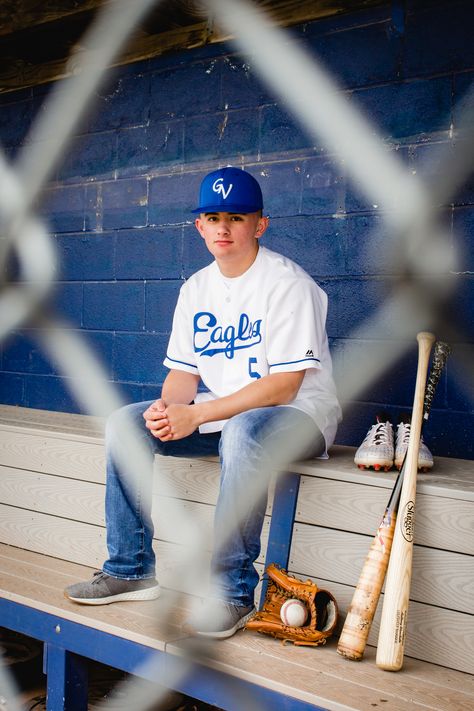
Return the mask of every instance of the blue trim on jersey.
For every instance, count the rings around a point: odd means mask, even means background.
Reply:
[[[314,361],[320,363],[320,359],[316,358],[306,358],[302,359],[293,361],[277,363],[273,364],[269,364],[269,368],[276,367],[284,365],[289,365],[303,362],[308,361]]]
[[[198,370],[198,368],[196,365],[192,364],[172,358],[167,355],[166,354],[166,359],[171,361],[172,362],[181,364],[185,365],[189,367],[196,368],[194,369]]]

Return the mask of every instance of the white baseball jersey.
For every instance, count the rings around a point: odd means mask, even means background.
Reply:
[[[196,273],[182,286],[174,315],[172,331],[164,364],[169,368],[198,374],[208,392],[198,393],[194,401],[200,402],[230,395],[256,379],[271,373],[307,370],[296,397],[289,405],[305,412],[311,416],[324,436],[328,447],[332,444],[340,417],[340,409],[332,376],[332,367],[325,327],[327,308],[327,295],[301,267],[286,257],[260,246],[256,259],[245,273],[235,278],[224,277],[215,262]],[[203,424],[199,430],[204,433],[221,431],[224,421]]]

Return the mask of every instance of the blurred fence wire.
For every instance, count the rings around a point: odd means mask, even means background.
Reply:
[[[455,276],[462,267],[447,232],[438,218],[437,204],[448,199],[461,186],[472,169],[474,157],[474,129],[466,128],[461,149],[439,157],[444,168],[438,179],[427,186],[416,176],[409,174],[392,152],[388,152],[368,119],[356,109],[313,55],[309,55],[289,32],[275,26],[261,10],[247,0],[202,0],[212,19],[234,37],[236,44],[258,75],[309,135],[337,156],[373,204],[379,205],[386,227],[386,260],[391,260],[399,277],[393,292],[384,299],[377,312],[349,335],[344,350],[333,355],[339,395],[343,405],[355,400],[412,346],[417,330],[435,330],[440,323],[440,314],[456,287]],[[74,60],[74,77],[57,84],[44,105],[15,164],[10,166],[0,154],[0,268],[3,275],[13,254],[19,266],[19,278],[11,281],[4,279],[0,295],[0,340],[22,325],[35,326],[42,349],[65,377],[81,409],[104,419],[123,404],[100,363],[79,335],[50,312],[47,305],[56,273],[56,255],[45,225],[34,215],[34,207],[53,170],[63,158],[69,142],[110,66],[141,19],[160,0],[122,0],[103,6],[82,44],[90,49]],[[173,515],[182,540],[178,579],[170,589],[193,589],[199,597],[207,594],[206,566],[209,543],[198,523],[176,506]],[[149,464],[138,434],[131,425],[124,428],[120,455],[121,469],[137,477]],[[202,656],[219,658],[219,643],[192,644],[175,663],[165,682],[170,688]],[[158,704],[165,691],[157,686],[156,699],[144,698],[138,676],[128,685],[128,707],[140,711]],[[309,434],[304,432],[290,454],[286,442],[261,464],[273,471],[284,470]],[[166,624],[173,606],[181,600],[179,592],[165,597],[156,608],[158,619]],[[372,340],[375,332],[379,345],[361,361],[356,352],[358,339]],[[473,103],[468,101],[461,113],[460,125],[472,126]],[[12,696],[11,688],[0,665],[0,685]],[[159,670],[150,668],[142,676],[160,678]],[[252,699],[245,698],[245,709],[259,709]],[[260,495],[258,480],[254,492],[245,491],[245,497]],[[11,708],[16,711],[20,706],[11,699]],[[165,494],[174,497],[171,484]],[[235,692],[230,681],[229,694]]]

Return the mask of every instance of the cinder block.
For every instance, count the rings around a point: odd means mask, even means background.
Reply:
[[[117,279],[162,279],[179,278],[181,274],[182,252],[182,231],[180,227],[168,227],[164,228],[148,228],[137,230],[126,230],[118,232],[116,238],[115,273]]]
[[[368,195],[357,177],[347,171],[345,178],[345,193],[344,204],[346,213],[350,213],[363,211],[368,212],[377,212],[384,209],[384,205],[377,195]],[[411,149],[395,144],[393,147],[386,145],[382,147],[386,151],[388,160],[396,161],[408,178],[410,178],[412,167],[409,163],[409,157]]]
[[[184,160],[185,164],[207,160],[216,160],[220,155],[220,136],[224,119],[223,114],[215,114],[208,116],[198,116],[186,120],[184,130]]]
[[[69,380],[66,378],[54,376],[29,375],[25,377],[25,389],[24,406],[32,408],[36,408],[62,412],[89,414],[82,411],[80,406],[69,388]]]
[[[25,376],[11,373],[0,372],[0,388],[2,404],[12,405],[25,406],[25,388],[24,377]]]
[[[453,112],[453,122],[455,130],[460,131],[474,127],[474,72],[465,72],[467,73],[455,74],[454,81],[454,92],[453,101],[454,105]]]
[[[141,395],[143,401],[154,401],[160,397],[161,391],[162,382],[151,385],[144,385],[141,389]]]
[[[472,275],[474,272],[474,208],[456,208],[453,213],[453,242],[457,257],[458,264],[455,271],[464,272],[468,272]]]
[[[458,340],[465,343],[474,343],[474,276],[472,270],[461,274],[455,277],[453,292],[445,309],[445,317],[448,321],[449,325],[458,333],[463,335],[456,336]]]
[[[345,409],[343,420],[339,423],[336,437],[335,444],[340,445],[356,446],[357,447],[361,444],[368,430],[373,423],[376,415],[379,410],[387,410],[384,404],[368,403],[359,401],[355,407]]]
[[[82,323],[83,301],[83,284],[80,282],[59,282],[54,286],[51,298],[52,308],[55,313],[64,318],[72,325],[80,327]]]
[[[97,357],[103,369],[106,378],[112,378],[113,351],[114,339],[114,334],[109,332],[91,331],[82,330],[79,334],[86,344]]]
[[[150,225],[168,225],[194,222],[195,216],[191,211],[197,206],[200,182],[204,176],[204,171],[195,172],[177,173],[158,177],[150,179],[148,217]]]
[[[141,127],[121,130],[118,134],[118,171],[121,176],[134,175],[138,173],[147,173],[161,165],[173,165],[183,163],[183,122],[178,120],[171,120],[168,122],[158,123],[146,128]]]
[[[318,156],[304,161],[302,172],[302,191],[301,212],[306,215],[321,215],[334,214],[344,209],[344,193],[345,189],[343,171],[341,166],[337,160],[328,158],[324,156]]]
[[[113,176],[113,172],[117,166],[117,138],[115,132],[104,132],[96,134],[86,135],[75,138],[72,142],[66,157],[58,172],[59,180],[70,181],[88,177],[95,178]]]
[[[259,120],[257,112],[248,110],[228,111],[210,116],[201,116],[188,119],[185,124],[184,158],[186,163],[198,160],[213,160],[219,158],[228,158],[233,162],[239,160],[241,156],[256,155],[258,151],[259,133]]]
[[[455,153],[457,142],[454,146],[452,141],[447,140],[440,143],[435,143],[431,142],[417,145],[410,148],[409,153],[410,157],[409,168],[409,175],[413,175],[417,179],[421,181],[426,191],[426,198],[438,207],[441,204],[436,191],[436,187],[443,178],[443,173],[448,165],[455,159]],[[445,204],[451,204],[451,195],[444,193],[445,200]]]
[[[264,165],[251,165],[246,168],[258,181],[262,189],[264,205],[264,213],[273,218],[284,216],[298,215],[301,207],[302,178],[303,172],[301,161],[279,162],[275,161]]]
[[[244,59],[237,55],[224,57],[222,64],[222,92],[221,109],[230,109],[252,107],[257,108],[266,103],[272,103],[274,99],[260,79],[257,72],[253,70],[250,60]]]
[[[99,184],[86,184],[85,189],[84,222],[84,227],[85,231],[93,231],[102,229],[102,207],[101,202],[99,199]]]
[[[319,36],[324,36],[330,33],[347,31],[353,28],[370,26],[376,23],[383,23],[391,18],[391,8],[388,4],[376,7],[371,7],[365,10],[362,9],[356,12],[346,12],[328,16],[301,25],[294,28],[294,32],[300,35],[304,38],[315,38]]]
[[[396,235],[390,234],[385,220],[382,215],[351,215],[342,221],[340,230],[344,245],[345,263],[345,271],[347,275],[376,275],[399,273],[403,266],[402,262],[405,252],[400,245],[400,238]]]
[[[169,52],[150,59],[147,71],[153,74],[159,72],[168,71],[177,68],[182,68],[185,64],[189,63],[190,53],[188,49],[182,49],[184,50]],[[227,47],[218,42],[197,47],[192,50],[192,61],[204,63],[209,69],[211,61],[215,59],[219,60],[222,55],[226,52]]]
[[[383,372],[365,388],[357,392],[355,399],[358,403],[363,402],[373,403],[374,409],[370,420],[365,423],[365,431],[375,420],[375,414],[381,409],[389,411],[393,408],[398,408],[397,415],[402,411],[409,412],[412,408],[418,358],[417,353],[418,349],[415,337],[411,341],[407,341],[405,345],[406,350],[400,359],[396,363],[387,366]],[[354,369],[354,363],[358,366],[374,356],[383,367],[386,360],[384,355],[385,343],[380,340],[352,340],[343,341],[338,353],[339,358],[346,373]],[[440,406],[443,402],[443,398],[439,396],[435,406]],[[442,384],[439,389],[443,389]]]
[[[72,232],[79,232],[84,230],[85,194],[85,190],[84,185],[80,185],[50,188],[46,190],[43,194],[41,206],[41,214],[46,218],[48,227],[51,232],[63,233]]]
[[[102,184],[103,229],[118,229],[143,226],[147,224],[147,180],[143,178],[108,181]]]
[[[143,387],[139,384],[128,382],[123,382],[115,381],[114,385],[124,404],[127,404],[141,402],[148,399],[157,399],[160,389],[155,387],[154,391],[157,393],[156,397],[145,397],[143,391]]]
[[[114,278],[114,262],[115,236],[114,232],[104,233],[61,235],[54,239],[58,250],[59,270],[62,279],[70,281],[80,281],[110,279]]]
[[[162,280],[147,282],[145,288],[145,330],[148,332],[155,332],[167,334],[171,333],[172,320],[180,289],[183,283],[182,281],[175,281]]]
[[[433,410],[430,415],[429,425],[430,433],[428,443],[433,454],[440,456],[468,459],[474,459],[474,444],[472,434],[474,430],[474,414],[461,413],[442,410],[441,411]]]
[[[446,368],[448,374],[447,383],[447,405],[450,410],[474,414],[474,381],[472,377],[472,365],[474,361],[474,343],[462,343],[453,344],[453,349]]]
[[[48,359],[47,355],[42,351],[41,344],[33,338],[33,334],[29,334],[26,332],[16,332],[10,336],[4,347],[3,356],[3,370],[15,373],[53,374],[54,370],[53,364]]]
[[[98,283],[84,283],[84,299],[83,322],[84,327],[103,330],[132,331],[141,331],[144,326],[144,287],[143,282],[98,282]]]
[[[435,7],[426,7],[426,3],[421,3],[414,11],[407,14],[405,36],[405,47],[403,68],[405,76],[420,76],[474,67],[474,48],[472,40],[472,28],[474,20],[474,9],[471,2],[462,2],[440,3]]]
[[[29,87],[15,91],[14,94],[8,92],[0,94],[0,108],[13,102],[27,101],[31,99],[36,93],[43,93],[39,91],[39,84],[36,88]],[[40,86],[44,89],[44,84]]]
[[[168,371],[162,364],[165,357],[168,340],[168,336],[162,335],[140,334],[123,334],[117,333],[115,337],[114,364],[114,380],[126,382],[156,384],[162,383]]]
[[[391,283],[383,280],[366,278],[350,278],[344,279],[336,278],[331,280],[321,279],[320,284],[328,295],[330,305],[327,328],[329,338],[353,338],[355,330],[363,324],[377,310],[389,293]],[[375,339],[381,336],[374,327],[370,335]],[[390,323],[385,323],[384,327],[387,332],[390,328]]]
[[[406,138],[410,137],[416,140],[421,140],[425,134],[441,131],[448,131],[451,123],[451,99],[452,89],[450,77],[438,77],[436,78],[386,85],[363,90],[358,90],[353,93],[356,106],[360,107],[367,117],[374,125],[374,129],[381,137],[390,138]]]
[[[189,63],[189,57],[186,64],[161,71],[151,74],[150,81],[151,92],[150,105],[150,119],[152,123],[173,117],[183,117],[217,111],[220,106],[221,61],[214,59],[202,62]]]
[[[190,226],[183,229],[183,276],[187,278],[200,269],[210,264],[214,259],[207,249],[204,241],[199,234],[194,226]]]
[[[241,110],[237,111],[226,111],[221,115],[221,119],[218,128],[218,135],[219,157],[237,159],[242,156],[257,155],[258,151],[259,137],[259,118],[258,113],[254,110]]]
[[[12,95],[8,96],[10,102],[2,105],[0,111],[0,143],[10,147],[19,146],[24,140],[27,134],[30,124],[32,116],[32,104],[31,100],[22,100],[14,101]]]
[[[330,219],[315,219],[311,217],[300,216],[292,218],[280,218],[272,221],[269,229],[262,239],[262,244],[267,245],[270,249],[283,254],[302,266],[312,277],[322,277],[344,273],[344,256],[342,236],[340,232],[341,221]]]
[[[260,150],[263,155],[276,153],[283,154],[296,150],[311,149],[317,142],[303,131],[294,119],[287,112],[277,105],[266,106],[261,109],[261,127]]]
[[[114,70],[114,76],[100,91],[95,100],[90,121],[88,127],[88,132],[95,132],[134,126],[144,125],[149,121],[150,105],[150,80],[148,74],[142,75],[138,74],[138,70],[135,66],[133,73],[126,72],[123,67]]]
[[[389,20],[360,27],[351,27],[322,35],[313,36],[309,38],[309,45],[315,57],[335,78],[339,86],[346,88],[352,88],[396,79],[398,58],[398,47],[390,30]]]

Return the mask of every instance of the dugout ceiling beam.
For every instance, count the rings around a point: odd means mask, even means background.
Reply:
[[[119,0],[0,0],[0,93],[5,93],[67,77],[75,73],[79,64],[78,55],[90,49],[83,45],[84,32],[88,28],[100,6],[114,4]],[[158,56],[167,52],[198,47],[227,40],[229,36],[224,34],[208,20],[199,4],[191,0],[164,0],[142,23],[122,53],[117,64],[125,64]],[[289,26],[325,17],[383,4],[381,0],[254,0],[272,16],[276,23],[282,26]]]

